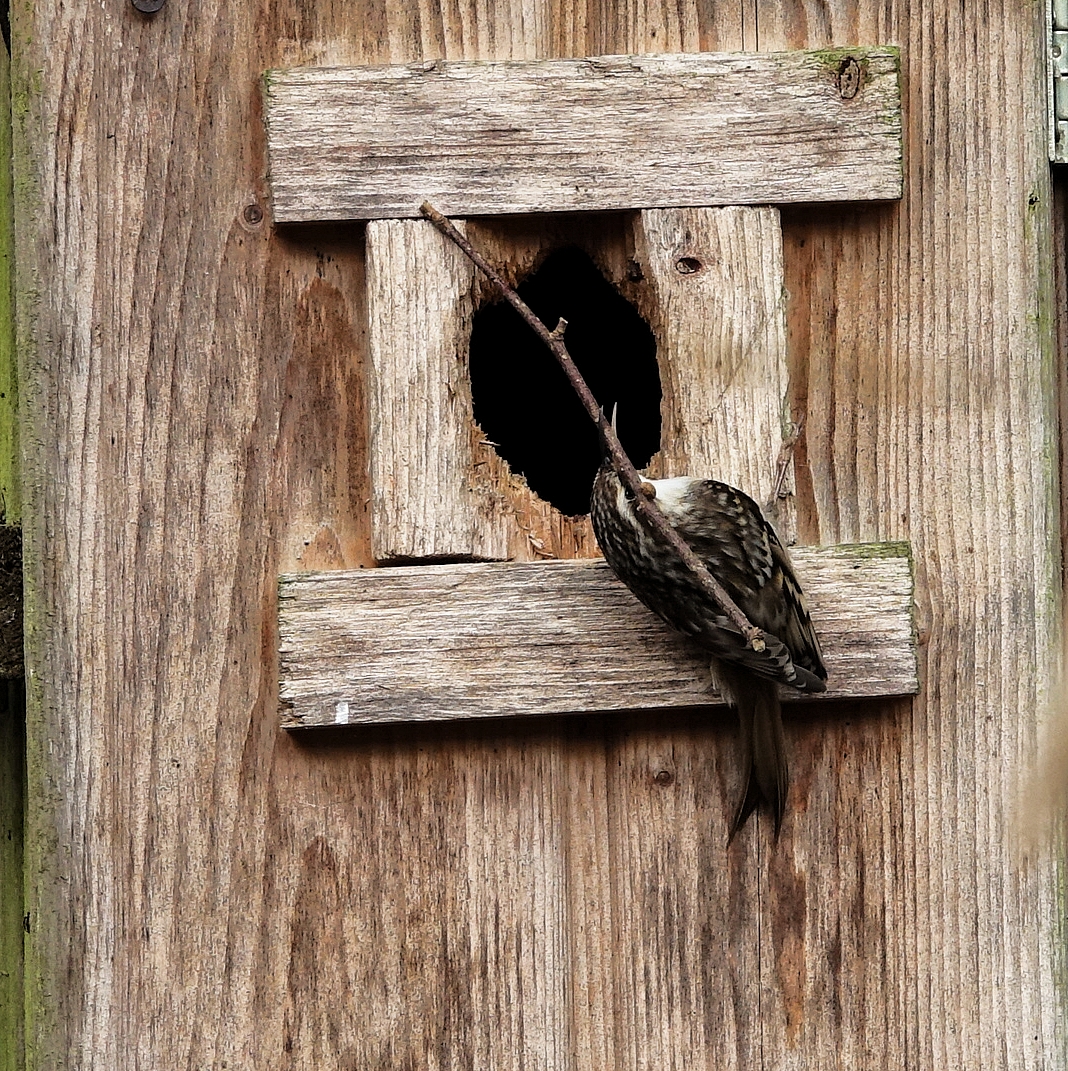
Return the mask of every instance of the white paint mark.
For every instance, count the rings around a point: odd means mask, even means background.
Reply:
[[[348,724],[350,719],[349,710],[349,703],[346,701],[340,701],[336,704],[335,717],[335,724]]]

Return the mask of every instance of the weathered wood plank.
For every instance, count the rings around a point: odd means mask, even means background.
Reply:
[[[561,563],[454,565],[290,575],[281,580],[279,600],[283,724],[287,727],[683,707],[722,702],[710,688],[708,656],[660,622],[617,581],[602,561]],[[917,690],[910,559],[901,545],[796,549],[796,564],[813,608],[831,677],[826,699],[913,694]],[[797,692],[783,688],[783,699],[798,699]]]
[[[507,558],[508,554],[507,518],[492,509],[473,482],[472,441],[475,432],[467,357],[475,268],[453,244],[425,222],[373,221],[367,228],[367,259],[370,374],[370,482],[372,498],[373,553],[376,559],[455,557]]]
[[[616,891],[612,918],[597,923],[591,933],[616,951],[613,975],[615,1005],[623,1010],[613,1018],[618,1056],[599,1066],[636,1068],[762,1068],[759,1022],[761,996],[751,985],[761,972],[761,852],[729,849],[725,832],[731,819],[731,794],[740,789],[732,721],[705,714],[698,718],[624,718],[607,754],[607,805],[615,820],[607,846]]]
[[[269,72],[266,78],[268,135],[275,218],[280,222],[413,217],[427,198],[444,212],[463,216],[662,207],[892,199],[901,195],[900,63],[895,48],[823,52],[648,55],[500,64],[434,63],[387,67],[299,69]],[[839,70],[849,63],[860,87],[855,91]]]
[[[789,435],[787,350],[781,226],[778,210],[769,206],[646,210],[634,220],[635,256],[646,282],[641,305],[656,333],[662,390],[663,449],[649,468],[653,476],[707,475],[744,489],[764,504],[775,488],[783,440]],[[780,497],[772,505],[776,529],[787,542],[794,538],[791,466]]]

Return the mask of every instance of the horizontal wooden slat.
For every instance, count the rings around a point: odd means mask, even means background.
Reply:
[[[279,222],[414,217],[426,198],[447,213],[464,216],[638,208],[892,199],[901,196],[901,119],[898,52],[886,47],[818,52],[687,54],[500,63],[445,63],[349,68],[308,68],[268,72],[266,79],[268,138],[275,220]]]
[[[723,701],[711,690],[707,656],[697,646],[666,627],[619,583],[601,560],[529,564],[487,563],[391,568],[282,576],[280,583],[281,700],[285,727],[702,706]],[[823,642],[830,679],[826,699],[912,694],[918,690],[912,612],[912,576],[907,544],[869,544],[796,549],[793,556]],[[783,688],[783,699],[799,699],[799,693]]]

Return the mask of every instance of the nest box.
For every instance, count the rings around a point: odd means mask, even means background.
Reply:
[[[741,487],[762,503],[783,486],[775,523],[787,540],[792,533],[791,472],[781,481],[782,446],[791,429],[780,203],[884,201],[901,197],[900,57],[892,47],[815,52],[620,56],[542,62],[448,63],[270,72],[266,81],[271,184],[275,223],[366,220],[372,549],[385,569],[284,575],[279,594],[283,724],[288,728],[352,723],[695,706],[712,703],[706,656],[647,612],[597,560],[587,518],[563,515],[512,472],[474,419],[469,353],[473,313],[486,294],[470,263],[418,213],[424,200],[455,219],[472,240],[507,233],[504,273],[517,282],[564,240],[584,246],[610,283],[635,304],[653,330],[661,385],[661,448],[649,464],[651,476],[707,475]],[[910,694],[917,690],[910,561],[907,544],[794,549],[831,672],[827,699]],[[574,560],[540,561],[546,530]]]

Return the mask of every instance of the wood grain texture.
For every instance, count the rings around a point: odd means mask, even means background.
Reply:
[[[372,498],[373,554],[378,561],[402,558],[428,559],[466,555],[485,558],[507,557],[507,532],[500,531],[506,518],[481,505],[473,480],[471,387],[467,357],[475,269],[459,250],[426,222],[384,221],[369,224],[367,234],[370,377],[370,483]]]
[[[0,244],[0,523],[15,527],[21,523],[21,506],[19,424],[19,392],[15,343],[14,270],[15,249],[11,160],[12,156],[10,107],[6,106],[11,99],[10,70],[10,56],[5,48],[0,50],[0,102],[5,105],[0,111]]]
[[[1054,268],[1054,319],[1058,376],[1058,415],[1063,440],[1068,431],[1068,178],[1061,167],[1054,170],[1052,217]],[[1068,548],[1068,493],[1060,495],[1060,526],[1062,547]],[[1068,450],[1062,440],[1059,475],[1061,488],[1068,488]],[[1068,574],[1066,574],[1064,596],[1068,597]]]
[[[23,922],[24,884],[23,853],[26,779],[25,760],[25,690],[23,682],[22,605],[21,507],[19,478],[18,401],[14,324],[14,233],[12,200],[10,59],[6,46],[0,49],[0,1071],[22,1071],[24,1046],[23,967]]]
[[[808,791],[812,840],[772,874],[769,915],[792,920],[794,954],[774,975],[782,1018],[768,1018],[765,1037],[771,1052],[836,1051],[838,1067],[867,1063],[915,1066],[1041,1067],[1062,1065],[1065,1051],[1061,878],[1054,858],[1020,859],[1017,820],[1018,785],[1035,757],[1037,721],[1056,661],[1060,582],[1049,170],[1045,150],[1041,9],[1008,4],[956,13],[935,2],[880,11],[835,5],[826,13],[788,4],[768,17],[767,47],[820,37],[898,40],[907,56],[905,200],[894,211],[783,212],[795,395],[808,414],[806,452],[799,458],[805,539],[910,538],[916,554],[923,693],[885,720],[857,720],[849,733],[813,724],[799,744],[814,761]],[[964,47],[984,58],[959,81],[946,81],[941,64]],[[805,1066],[793,1056],[779,1066]]]
[[[1066,1051],[1056,867],[1050,858],[1019,863],[1011,834],[1015,774],[1034,752],[1034,716],[1051,664],[1059,585],[1049,230],[1040,8],[998,0],[965,12],[940,0],[752,3],[544,4],[260,4],[207,2],[142,19],[130,6],[13,5],[20,347],[23,374],[28,678],[27,993],[33,1069],[474,1067],[539,1068],[1058,1068]],[[808,417],[797,459],[798,524],[805,543],[910,539],[916,554],[924,693],[790,720],[791,814],[776,848],[758,822],[726,852],[723,837],[737,786],[730,721],[714,711],[369,729],[305,746],[277,728],[276,581],[280,571],[369,564],[364,257],[358,230],[270,230],[258,81],[265,68],[740,48],[750,49],[898,43],[904,48],[907,183],[901,206],[783,213],[792,400]],[[490,228],[510,264],[537,243],[521,220]],[[605,225],[600,262],[626,265],[627,245]],[[570,528],[542,539],[549,553],[572,555]],[[263,226],[244,218],[251,202],[268,208]]]
[[[391,67],[276,70],[266,76],[268,138],[275,219],[281,222],[418,217],[420,204],[428,199],[446,214],[468,216],[667,207],[892,199],[901,194],[900,59],[893,48],[849,52],[860,90],[839,78],[846,52],[613,56],[528,63],[486,64],[430,63]]]
[[[709,656],[661,623],[622,586],[603,562],[455,565],[291,575],[281,578],[279,595],[280,695],[286,728],[329,725],[689,707],[723,702],[709,678]],[[913,694],[918,690],[912,611],[912,576],[907,547],[894,544],[856,547],[798,548],[794,558],[818,628],[830,677],[823,700]],[[814,698],[784,687],[783,700]]]
[[[770,500],[778,478],[782,445],[791,432],[781,227],[777,208],[726,207],[718,208],[647,210],[634,219],[634,253],[648,284],[640,303],[656,332],[662,387],[663,441],[671,446],[654,460],[650,473],[658,477],[705,473],[747,491],[769,507],[769,514],[783,540],[794,541],[792,468],[789,457],[780,497]]]

